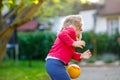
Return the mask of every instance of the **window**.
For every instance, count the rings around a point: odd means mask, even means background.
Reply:
[[[107,24],[107,29],[108,35],[111,35],[116,33],[119,28],[119,23],[118,18],[108,18],[107,22],[108,26]]]

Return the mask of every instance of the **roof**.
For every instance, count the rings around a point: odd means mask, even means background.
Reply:
[[[31,20],[33,21],[30,21],[22,25],[17,28],[18,31],[32,31],[36,30],[39,23],[37,21]]]
[[[120,0],[105,0],[105,2],[103,6],[104,7],[102,7],[98,10],[98,14],[101,15],[118,15],[119,14],[120,16]]]

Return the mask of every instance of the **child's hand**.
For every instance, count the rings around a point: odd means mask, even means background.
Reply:
[[[85,41],[81,40],[79,41],[77,41],[73,42],[73,46],[76,47],[80,47],[81,48],[85,47]]]
[[[88,59],[92,56],[90,50],[86,50],[83,54],[82,53],[80,58]]]

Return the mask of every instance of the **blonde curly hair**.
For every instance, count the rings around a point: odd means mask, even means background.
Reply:
[[[68,15],[70,16],[66,16],[62,26],[58,32],[58,33],[64,29],[65,28],[70,26],[71,25],[75,26],[75,27],[84,25],[83,24],[82,17],[79,15]],[[82,36],[82,35],[81,33],[78,37],[79,37],[79,40]]]
[[[66,16],[62,26],[60,30],[60,31],[67,27],[69,27],[71,25],[78,27],[76,26],[82,26],[83,23],[82,18],[80,15],[68,15],[70,16]]]

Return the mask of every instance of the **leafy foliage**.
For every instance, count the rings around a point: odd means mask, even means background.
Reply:
[[[19,38],[20,52],[21,57],[24,55],[28,60],[29,58],[30,57],[36,59],[40,59],[44,60],[47,54],[55,39],[55,37],[53,33],[45,32],[36,32],[34,33],[30,32],[32,33],[23,34],[19,34]]]
[[[120,54],[119,47],[120,49],[120,45],[119,45],[117,40],[118,36],[117,34],[112,35],[110,36],[105,33],[99,33],[101,34],[97,34],[95,35],[97,43],[96,42],[97,48],[97,53],[98,55],[103,54],[107,52],[112,53]],[[87,41],[86,42],[86,47],[83,49],[78,49],[77,51],[83,52],[84,51],[88,49],[90,49],[90,50],[93,54],[94,45],[93,44],[92,37],[94,34],[90,31],[86,32],[84,32],[83,35],[83,40]]]
[[[40,16],[39,21],[44,21],[51,17],[62,16],[70,15],[73,14],[77,14],[82,10],[85,8],[83,7],[88,8],[92,8],[93,7],[92,4],[91,4],[88,2],[87,2],[83,4],[81,1],[82,0],[47,0],[46,2],[38,12],[37,15],[36,13],[37,17],[39,16],[39,18]],[[39,15],[40,14],[41,14],[43,15]]]
[[[19,40],[20,52],[21,60],[25,55],[25,59],[29,59],[31,57],[33,59],[39,59],[44,60],[46,56],[48,53],[48,52],[52,45],[56,37],[57,36],[53,33],[49,32],[32,32],[28,33],[19,33]],[[100,33],[102,34],[97,34],[95,35],[97,42],[97,55],[101,55],[105,53],[115,53],[116,55],[119,54],[119,46],[117,40],[116,42],[117,38],[117,35],[109,36],[105,33]],[[86,47],[82,48],[84,49],[77,48],[76,52],[77,51],[80,52],[84,52],[85,50],[90,49],[91,52],[93,53],[94,46],[92,40],[93,33],[91,31],[89,32],[84,32],[83,35],[83,40],[87,41],[86,42]]]

